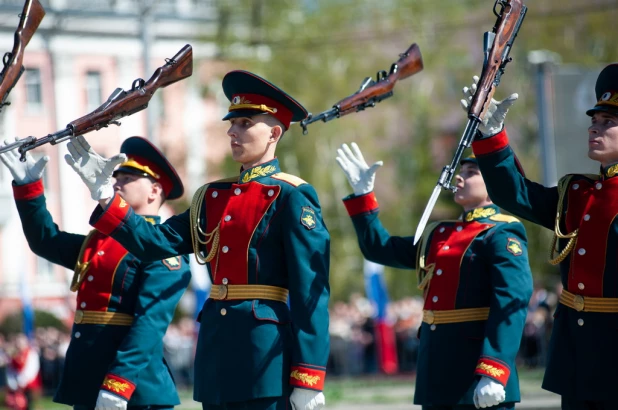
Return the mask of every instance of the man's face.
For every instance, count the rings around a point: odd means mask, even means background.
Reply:
[[[266,115],[257,115],[252,117],[242,117],[230,119],[230,127],[227,132],[230,139],[230,144],[234,161],[242,164],[246,168],[253,166],[258,163],[263,162],[262,160],[265,156],[270,145],[276,141],[271,138],[273,135],[273,126],[267,122],[268,119]]]
[[[588,129],[588,154],[589,158],[600,162],[603,167],[613,163],[618,162],[618,115],[613,115],[609,113],[600,111],[594,113],[591,119],[591,125]]]
[[[466,162],[461,167],[459,173],[456,177],[457,183],[456,185],[458,189],[454,197],[455,202],[465,209],[470,209],[478,207],[484,202],[488,200],[488,196],[486,186],[477,164]]]
[[[115,178],[114,189],[132,208],[139,209],[143,206],[149,203],[149,199],[152,199],[153,195],[153,182],[147,177],[142,176],[129,173],[117,172]]]

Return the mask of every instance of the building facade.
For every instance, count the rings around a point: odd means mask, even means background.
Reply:
[[[129,90],[137,78],[148,80],[156,68],[162,65],[186,44],[192,44],[194,61],[193,76],[156,92],[147,109],[121,120],[121,125],[86,134],[86,138],[97,152],[105,156],[116,154],[123,140],[134,135],[147,137],[159,146],[178,170],[185,184],[187,203],[196,188],[216,175],[207,165],[221,162],[228,148],[225,124],[220,121],[227,101],[220,91],[220,80],[227,69],[227,64],[216,60],[217,47],[209,40],[218,27],[214,0],[139,1],[135,0],[41,0],[47,14],[26,50],[23,63],[26,70],[8,98],[11,103],[0,112],[0,126],[5,140],[30,136],[41,137],[64,128],[72,121],[96,109],[118,87]],[[72,272],[49,263],[33,254],[26,243],[13,199],[10,173],[2,166],[0,172],[0,322],[9,314],[20,311],[23,292],[30,292],[35,308],[49,311],[65,321],[73,320],[74,294],[68,290]],[[36,157],[47,155],[51,158],[43,176],[48,207],[59,227],[65,231],[85,234],[89,231],[88,218],[95,205],[83,184],[65,162],[66,143],[43,146],[30,152]],[[0,0],[0,50],[10,51],[13,46],[13,36],[24,0]],[[164,218],[174,213],[168,205],[161,213]]]

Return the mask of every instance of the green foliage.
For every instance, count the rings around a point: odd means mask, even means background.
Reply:
[[[344,176],[335,161],[336,149],[343,143],[358,142],[368,162],[383,160],[385,164],[377,173],[375,190],[381,206],[380,220],[393,235],[412,235],[442,167],[449,162],[466,123],[466,117],[459,105],[462,87],[470,84],[472,76],[482,72],[482,32],[491,30],[495,21],[491,3],[484,0],[331,0],[237,0],[220,2],[223,12],[244,23],[243,29],[235,30],[233,24],[223,23],[216,38],[223,57],[274,82],[301,102],[313,113],[319,113],[357,90],[363,78],[387,69],[415,41],[420,47],[425,67],[423,71],[396,84],[393,97],[361,113],[352,114],[324,124],[320,122],[310,125],[308,135],[302,135],[299,125],[294,125],[279,145],[278,154],[284,170],[310,181],[319,193],[326,222],[332,235],[331,284],[333,300],[346,299],[350,293],[363,290],[362,259],[351,222],[340,200],[351,192]],[[501,98],[516,91],[521,96],[507,118],[513,144],[530,180],[540,180],[539,154],[534,69],[527,62],[528,51],[546,49],[559,53],[565,63],[592,65],[618,60],[612,27],[618,16],[618,6],[613,3],[591,5],[585,0],[548,0],[544,2],[528,2],[529,10],[511,54],[513,62],[509,64],[495,97]],[[530,259],[534,276],[550,284],[557,279],[556,268],[547,263],[551,231],[526,222],[529,240]],[[392,297],[397,298],[416,293],[415,273],[387,269],[387,280]],[[461,211],[444,191],[432,215],[434,219],[457,218]],[[229,161],[224,167],[237,173],[237,165]]]
[[[64,332],[68,330],[62,321],[54,315],[46,311],[39,310],[35,310],[35,315],[34,322],[35,328],[40,327],[52,327]],[[23,314],[19,311],[6,317],[0,326],[0,334],[6,336],[24,332],[23,331]]]

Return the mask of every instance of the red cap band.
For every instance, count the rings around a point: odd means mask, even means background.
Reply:
[[[228,110],[230,112],[238,110],[256,110],[271,114],[279,120],[288,129],[293,116],[292,112],[284,105],[270,98],[257,94],[234,94],[232,100],[232,102]]]

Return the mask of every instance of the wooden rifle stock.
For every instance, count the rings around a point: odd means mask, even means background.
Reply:
[[[23,10],[20,16],[20,21],[14,35],[14,43],[12,51],[5,54],[3,58],[3,68],[0,74],[0,111],[3,106],[10,104],[5,101],[10,92],[19,79],[24,70],[22,63],[25,49],[41,22],[45,15],[45,11],[38,0],[26,0]]]
[[[383,100],[393,95],[393,89],[396,82],[411,76],[419,72],[423,69],[422,57],[419,48],[415,42],[405,52],[401,54],[399,60],[392,64],[390,71],[387,75],[386,70],[379,71],[375,81],[370,77],[365,78],[362,83],[360,89],[355,93],[345,98],[337,103],[330,109],[316,115],[309,114],[307,118],[301,121],[300,125],[303,130],[303,134],[307,134],[307,125],[320,120],[326,122],[350,113],[364,110],[365,108],[372,107]]]
[[[91,113],[69,123],[66,128],[44,137],[38,138],[30,136],[0,148],[0,153],[17,148],[21,156],[20,160],[25,161],[27,152],[37,147],[48,143],[54,145],[71,138],[112,125],[120,125],[119,119],[145,109],[157,89],[165,87],[192,75],[193,59],[191,46],[187,43],[172,59],[166,59],[166,64],[158,68],[147,82],[140,78],[133,82],[132,89],[128,91],[118,88],[113,92],[105,103]]]
[[[496,0],[494,4],[494,13],[498,18],[491,32],[485,33],[485,59],[479,81],[468,111],[468,121],[451,163],[443,168],[436,185],[420,220],[415,234],[414,245],[420,240],[427,222],[440,193],[443,188],[456,193],[457,187],[450,184],[465,149],[470,146],[489,107],[496,88],[499,84],[506,66],[511,60],[509,53],[525,16],[527,9],[520,0]],[[501,12],[496,11],[496,6],[501,6]]]
[[[104,104],[91,113],[69,123],[68,128],[71,128],[73,137],[106,127],[110,124],[114,124],[119,119],[145,109],[157,89],[165,87],[192,75],[193,62],[192,47],[187,44],[171,59],[166,59],[166,64],[156,70],[149,80],[145,82],[141,79],[134,80],[131,90],[127,92],[117,88]]]
[[[502,75],[506,64],[511,61],[508,55],[526,12],[526,7],[523,5],[521,0],[497,0],[494,6],[494,12],[499,16],[492,31],[495,37],[490,51],[483,66],[481,75],[477,86],[477,90],[474,95],[469,108],[468,114],[470,118],[474,117],[483,119],[486,112],[489,107],[491,100]],[[495,7],[499,4],[503,7],[500,13],[495,12]]]
[[[379,71],[377,81],[369,84],[366,88],[362,88],[356,93],[338,102],[335,106],[339,111],[339,117],[359,110],[357,108],[363,109],[367,106],[372,104],[372,100],[377,99],[376,103],[391,95],[396,82],[411,76],[419,72],[423,69],[423,63],[420,50],[415,42],[409,47],[391,67],[390,73],[387,76],[385,71]]]

